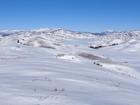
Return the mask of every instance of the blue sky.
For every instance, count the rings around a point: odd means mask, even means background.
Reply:
[[[14,29],[27,29],[46,28],[44,27],[53,28],[62,28],[71,30],[80,31],[98,32],[110,29],[118,31],[127,30],[140,30],[140,0],[0,0],[0,30],[7,29],[9,30]]]

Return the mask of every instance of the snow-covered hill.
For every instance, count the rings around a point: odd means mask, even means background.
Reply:
[[[67,30],[59,29],[34,29],[36,30],[20,31],[16,30],[8,31],[9,30],[0,31],[0,104],[3,105],[140,105],[140,64],[140,31],[116,32],[112,31],[100,33],[96,33],[76,32]]]

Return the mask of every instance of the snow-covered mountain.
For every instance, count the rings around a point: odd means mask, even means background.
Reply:
[[[140,55],[140,31],[130,31],[122,32],[108,31],[100,33],[77,32],[61,29],[47,29],[23,30],[17,30],[7,31],[9,30],[0,31],[0,95],[0,104],[5,105],[140,105],[139,97],[140,98]]]

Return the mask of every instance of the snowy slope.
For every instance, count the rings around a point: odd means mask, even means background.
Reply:
[[[101,36],[95,34],[89,33],[76,32],[60,29],[35,29],[37,30],[21,31],[16,30],[10,31],[1,31],[0,34],[0,101],[0,105],[139,105],[140,103],[140,64],[139,66],[140,60],[140,40],[139,42],[140,35],[140,31],[122,32],[108,32]],[[97,49],[94,48],[94,46],[104,46]]]

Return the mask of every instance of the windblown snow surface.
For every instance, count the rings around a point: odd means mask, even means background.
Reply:
[[[107,32],[98,34],[77,32],[69,31],[61,29],[38,29],[40,30],[20,31],[16,30],[10,31],[0,31],[0,105],[140,105],[140,31],[118,32]]]

